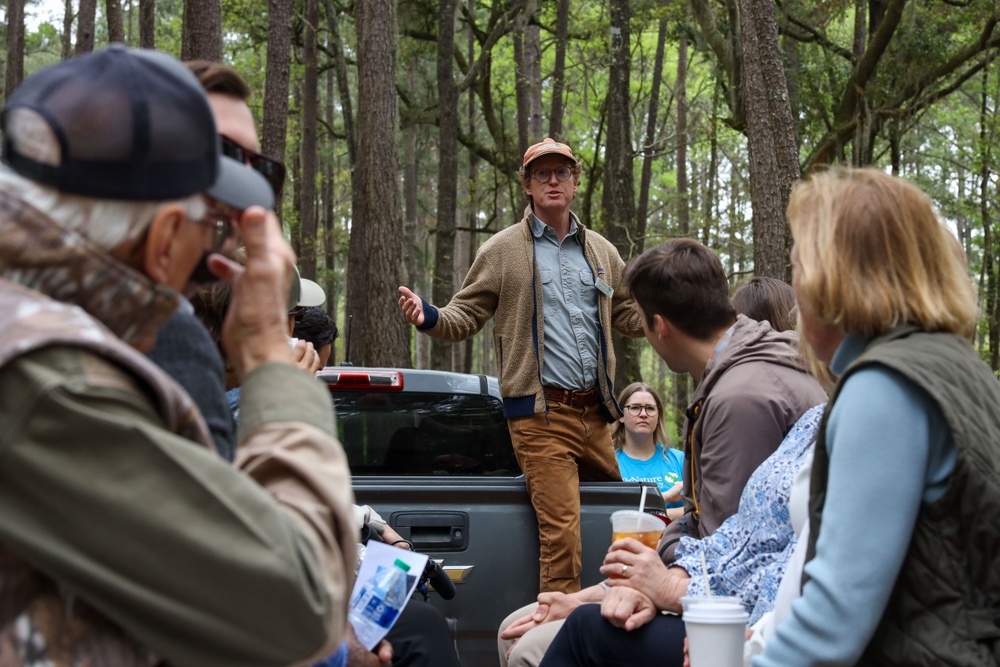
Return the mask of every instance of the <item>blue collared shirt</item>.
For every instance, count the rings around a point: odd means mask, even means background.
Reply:
[[[544,361],[541,373],[543,384],[572,389],[587,389],[596,385],[597,377],[599,342],[598,295],[593,271],[585,258],[578,226],[572,218],[569,232],[560,243],[554,229],[533,215],[532,226],[536,261],[542,283],[544,323]]]

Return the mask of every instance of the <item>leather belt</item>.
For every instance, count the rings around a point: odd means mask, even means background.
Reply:
[[[600,398],[597,388],[591,388],[587,390],[570,390],[549,386],[543,386],[543,393],[547,401],[557,402],[567,404],[574,407],[586,407],[598,403]]]

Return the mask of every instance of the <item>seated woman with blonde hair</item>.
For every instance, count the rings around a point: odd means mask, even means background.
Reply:
[[[875,170],[842,169],[819,174],[794,186],[787,212],[793,236],[793,280],[804,337],[839,378],[817,438],[810,482],[808,538],[804,538],[802,585],[791,566],[782,583],[774,613],[784,617],[753,667],[796,665],[996,665],[1000,659],[1000,434],[1000,383],[968,342],[978,319],[975,291],[927,196],[910,183]],[[785,590],[792,593],[787,602],[780,601]]]
[[[620,471],[623,481],[646,481],[656,483],[666,504],[668,517],[672,520],[683,514],[682,485],[684,455],[682,451],[664,445],[667,441],[666,433],[663,425],[664,411],[660,397],[650,385],[642,382],[634,382],[623,389],[618,398],[624,415],[612,425],[612,438]]]

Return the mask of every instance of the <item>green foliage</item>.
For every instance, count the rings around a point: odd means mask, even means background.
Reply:
[[[901,174],[925,188],[949,226],[961,230],[970,255],[970,272],[985,292],[984,253],[998,251],[986,247],[979,181],[985,169],[989,178],[986,207],[994,226],[1000,215],[994,202],[998,184],[996,107],[1000,99],[996,46],[957,62],[980,38],[995,9],[993,0],[969,0],[961,2],[907,3],[898,28],[861,95],[872,165],[887,170],[896,160]],[[635,184],[639,185],[659,23],[667,21],[667,36],[654,145],[645,148],[653,156],[646,247],[678,234],[677,129],[676,77],[679,36],[689,35],[687,85],[689,202],[692,234],[709,242],[734,280],[752,271],[752,238],[746,138],[726,125],[727,109],[723,70],[689,12],[689,3],[632,0],[630,101]],[[515,0],[461,0],[456,22],[456,81],[463,82],[473,62],[485,61],[476,83],[463,89],[459,103],[460,148],[459,229],[475,228],[474,248],[518,217],[525,203],[513,173],[519,163],[513,39],[506,15]],[[415,145],[416,197],[411,215],[417,229],[407,230],[405,263],[420,276],[432,267],[437,193],[437,39],[439,3],[435,0],[398,0],[397,88],[399,92],[400,146]],[[837,116],[854,70],[855,0],[805,0],[778,5],[786,42],[798,56],[787,65],[798,90],[794,108],[802,160],[836,130]],[[602,187],[610,38],[607,0],[571,0],[565,68],[565,113],[560,139],[570,144],[585,166],[575,209],[585,221],[597,220]],[[329,268],[320,257],[320,272],[343,294],[346,284],[346,260],[351,228],[351,167],[347,156],[343,104],[336,86],[330,100],[325,74],[333,67],[328,10],[336,10],[355,116],[366,113],[356,105],[357,49],[352,9],[357,0],[322,1],[319,30],[321,122],[318,143],[320,182],[333,181],[332,202],[320,202],[321,223],[332,209],[333,235],[336,257]],[[268,0],[223,0],[224,58],[245,76],[252,90],[250,105],[259,124],[266,81]],[[282,215],[293,234],[299,221],[294,199],[300,131],[297,86],[301,86],[302,2],[297,2],[294,21],[287,159],[290,173]],[[553,92],[558,1],[540,2],[543,133],[547,133]],[[59,59],[62,13],[25,31],[26,74]],[[157,47],[180,54],[183,0],[157,0]],[[667,396],[672,390],[671,374],[660,373],[661,363],[647,348],[641,358],[643,376]],[[709,0],[708,5],[723,36],[731,32],[729,5],[737,0]],[[856,135],[849,131],[832,152],[834,161],[852,159]],[[481,350],[491,344],[481,334],[474,371],[496,372]],[[137,0],[125,31],[130,44],[138,43]],[[106,40],[103,2],[98,5],[98,47]],[[984,82],[978,67],[987,70],[985,127],[979,126]],[[984,317],[977,343],[986,355],[989,319]],[[497,29],[502,34],[484,54],[484,41]],[[386,187],[400,186],[403,175],[386,175]],[[455,267],[460,281],[465,267]]]

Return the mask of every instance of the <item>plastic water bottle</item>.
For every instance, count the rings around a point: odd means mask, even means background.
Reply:
[[[349,617],[356,635],[361,643],[367,648],[371,649],[375,646],[395,620],[406,600],[407,584],[407,576],[410,566],[400,559],[396,559],[392,567],[379,566],[373,576],[364,583],[350,604]]]

